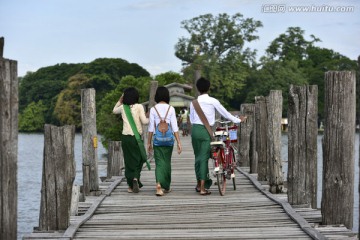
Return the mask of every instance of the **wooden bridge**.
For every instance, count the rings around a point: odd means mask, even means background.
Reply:
[[[141,179],[144,186],[138,194],[132,193],[127,193],[127,184],[120,176],[99,184],[103,193],[99,196],[87,196],[85,202],[80,203],[79,216],[72,216],[70,226],[65,232],[43,233],[34,233],[24,238],[29,239],[44,239],[49,238],[60,239],[337,239],[342,238],[357,239],[356,235],[343,227],[325,227],[312,228],[322,219],[319,211],[308,209],[299,209],[299,214],[285,201],[286,195],[278,196],[273,195],[266,190],[267,186],[263,186],[241,168],[236,176],[237,191],[235,191],[229,185],[225,196],[220,196],[215,184],[211,187],[212,195],[202,196],[195,192],[194,158],[191,145],[190,137],[182,137],[183,153],[179,156],[174,149],[172,164],[172,192],[160,197],[155,196],[155,183],[154,162],[152,161],[152,170],[143,169]]]

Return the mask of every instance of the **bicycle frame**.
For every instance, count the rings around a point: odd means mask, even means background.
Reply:
[[[232,145],[232,143],[229,132],[229,128],[228,124],[230,121],[221,122],[217,121],[226,126],[218,129],[222,129],[222,136],[220,131],[215,132],[215,136],[221,141],[211,142],[212,148],[212,157],[214,161],[214,172],[217,177],[218,186],[220,194],[224,196],[226,185],[226,179],[233,179],[234,190],[236,189],[234,167],[236,166],[235,157],[235,150]],[[231,128],[234,129],[234,127]],[[222,186],[219,185],[222,184]]]

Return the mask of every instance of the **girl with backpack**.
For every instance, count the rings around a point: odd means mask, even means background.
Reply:
[[[170,98],[168,89],[165,87],[158,87],[155,96],[156,105],[150,109],[148,136],[148,142],[147,144],[148,152],[154,151],[154,157],[156,166],[155,170],[156,184],[156,195],[161,196],[171,191],[170,184],[171,186],[171,159],[173,148],[175,138],[177,142],[177,151],[179,155],[182,150],[181,142],[179,137],[176,113],[174,107],[169,105]]]
[[[140,180],[140,176],[143,165],[146,160],[139,151],[134,151],[134,149],[139,149],[138,141],[137,140],[136,135],[141,136],[142,132],[142,124],[148,124],[149,120],[146,116],[143,106],[140,104],[138,104],[139,94],[137,90],[133,87],[128,87],[130,88],[125,89],[123,94],[120,99],[116,104],[113,110],[113,114],[121,114],[123,122],[123,127],[121,143],[122,148],[124,157],[125,169],[125,176],[127,180],[128,188],[128,193],[138,193],[140,188],[143,186]],[[136,132],[133,131],[133,127]]]

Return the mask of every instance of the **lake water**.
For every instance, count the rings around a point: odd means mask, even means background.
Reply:
[[[38,222],[40,205],[40,195],[42,172],[44,138],[43,134],[23,134],[19,134],[18,161],[18,239],[21,239],[24,234],[32,232],[34,227],[38,226]],[[358,192],[359,174],[358,162],[359,158],[359,134],[357,134],[355,144],[355,182],[354,191],[355,195],[354,204],[354,231],[358,231],[358,210],[359,196]],[[82,185],[82,141],[80,133],[75,135],[75,150],[76,172],[75,184]],[[322,150],[321,143],[322,135],[318,135],[318,206],[320,208],[322,181]],[[287,135],[283,134],[282,137],[282,158],[284,162],[283,166],[284,176],[286,176],[287,170]],[[99,176],[106,176],[106,166],[103,165],[99,165]],[[100,159],[106,151],[99,141],[98,155]]]

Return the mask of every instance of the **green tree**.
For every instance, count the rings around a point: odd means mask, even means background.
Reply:
[[[244,18],[242,14],[238,13],[231,16],[225,13],[215,17],[211,14],[207,14],[188,20],[181,22],[182,26],[191,36],[187,38],[181,37],[175,47],[175,55],[183,61],[184,69],[184,75],[188,82],[192,82],[195,70],[201,68],[201,75],[210,79],[213,91],[212,94],[216,97],[226,106],[237,108],[239,106],[233,106],[233,102],[234,92],[240,91],[247,76],[250,68],[250,64],[254,63],[256,52],[249,49],[244,49],[245,43],[258,39],[256,33],[258,28],[262,27],[262,23],[251,18]]]
[[[258,27],[262,27],[262,23],[260,21],[256,21],[251,18],[244,18],[242,14],[237,13],[230,17],[226,12],[215,17],[211,14],[201,15],[190,20],[186,20],[181,22],[182,27],[188,32],[190,36],[189,38],[181,37],[175,47],[175,56],[182,60],[185,65],[190,64],[195,62],[199,55],[201,56],[205,55],[207,59],[213,58],[217,59],[222,58],[234,52],[238,53],[243,51],[243,49],[245,42],[250,42],[259,38],[258,36],[254,35]]]
[[[322,119],[323,118],[324,110],[325,87],[324,86],[325,82],[324,78],[326,71],[355,71],[359,72],[357,64],[355,60],[352,60],[347,57],[340,54],[330,49],[323,48],[312,46],[307,49],[307,59],[303,65],[304,70],[309,78],[309,84],[314,85],[318,85],[318,106],[319,118]],[[357,95],[358,101],[359,99],[359,95]]]
[[[171,71],[169,71],[155,76],[155,80],[158,81],[158,86],[163,86],[172,83],[176,82],[179,83],[186,83],[185,79],[179,74]]]
[[[69,79],[67,88],[61,91],[59,95],[55,106],[54,113],[61,125],[75,125],[77,129],[81,129],[81,89],[90,87],[90,81],[89,77],[84,74],[78,74],[73,76]]]
[[[313,46],[314,43],[321,40],[317,38],[313,35],[310,34],[311,40],[306,40],[304,36],[305,31],[298,27],[289,27],[286,32],[282,34],[271,42],[270,46],[268,47],[266,51],[270,59],[275,60],[279,59],[283,61],[290,60],[295,60],[299,62],[299,63],[307,58],[307,49]]]
[[[46,109],[45,116],[45,122],[50,123],[56,122],[53,115],[54,104],[56,101],[57,96],[66,86],[67,81],[69,77],[79,72],[84,65],[85,64],[67,64],[64,63],[42,68],[35,72],[29,72],[21,79],[19,87],[19,108],[20,114],[31,102],[37,102],[41,100],[44,105]]]
[[[288,107],[287,105],[288,99],[288,95],[290,84],[299,85],[308,84],[308,78],[305,73],[303,69],[299,68],[298,62],[294,60],[288,61],[280,61],[266,60],[263,64],[262,68],[258,70],[253,72],[247,79],[247,83],[246,87],[242,93],[246,97],[245,101],[253,103],[255,100],[255,96],[265,96],[269,95],[270,90],[281,90],[283,98],[283,116],[286,116]]]
[[[81,88],[95,88],[96,92],[97,111],[102,106],[98,104],[105,95],[119,84],[121,78],[127,75],[133,75],[137,77],[150,75],[146,70],[137,64],[130,63],[123,59],[99,58],[89,63],[83,64],[58,64],[53,66],[42,68],[33,73],[29,73],[21,80],[19,89],[20,107],[20,113],[32,102],[42,101],[46,108],[45,117],[45,122],[55,124],[75,124],[79,130],[81,126],[80,115],[80,104],[81,100],[80,94]]]
[[[38,103],[33,102],[28,105],[24,110],[22,114],[20,114],[19,119],[19,131],[24,132],[40,132],[44,130],[45,118],[46,107],[41,100],[37,102]]]

